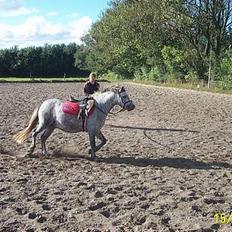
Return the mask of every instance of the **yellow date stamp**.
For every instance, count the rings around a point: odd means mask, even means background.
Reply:
[[[227,224],[232,223],[232,212],[228,213],[224,212],[217,213],[217,211],[214,215],[214,220],[215,224]]]

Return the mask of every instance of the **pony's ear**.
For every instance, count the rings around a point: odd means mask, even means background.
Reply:
[[[126,91],[124,86],[122,86],[119,90],[120,94],[122,92],[125,92]]]

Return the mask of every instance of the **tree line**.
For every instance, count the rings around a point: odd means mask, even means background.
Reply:
[[[76,53],[75,58],[82,62],[76,62],[77,67],[88,70],[95,70],[101,73],[106,73],[113,74],[120,78],[134,78],[158,80],[177,79],[184,81],[195,80],[203,80],[207,81],[209,74],[209,69],[213,73],[214,80],[230,80],[232,72],[232,53],[231,49],[232,35],[232,0],[113,0],[106,11],[102,13],[101,17],[92,27],[89,32],[82,39],[83,43],[80,47],[79,53]]]
[[[82,70],[75,66],[75,60],[74,56],[80,47],[74,43],[67,44],[69,45],[61,44],[52,45],[46,44],[44,46],[36,47],[29,47],[20,49],[16,46],[8,49],[0,49],[0,76],[5,77],[13,76],[20,77],[53,77],[76,76],[80,77],[85,76],[89,73],[87,70]]]

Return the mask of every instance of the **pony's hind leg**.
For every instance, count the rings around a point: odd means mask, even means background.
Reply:
[[[46,127],[44,123],[39,123],[39,124],[34,130],[33,128],[32,135],[32,141],[28,151],[27,150],[27,154],[25,155],[29,156],[32,155],[33,152],[36,146],[36,136],[46,128]]]
[[[36,136],[35,138],[34,134],[36,130],[36,129],[35,127],[32,131],[32,141],[30,146],[28,150],[27,151],[26,156],[30,156],[33,152],[35,148],[36,144]]]
[[[54,129],[53,127],[49,127],[45,129],[41,136],[41,142],[42,150],[42,154],[46,156],[48,155],[46,143],[46,141],[50,135],[51,135],[54,130]]]

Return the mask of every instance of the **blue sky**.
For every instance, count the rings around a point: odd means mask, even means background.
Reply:
[[[60,43],[68,43],[72,42],[81,43],[80,39],[90,28],[93,22],[100,18],[101,13],[108,7],[109,0],[33,0],[0,0],[0,48],[8,48],[16,45],[20,47],[33,46],[39,46],[47,43],[51,44]]]

